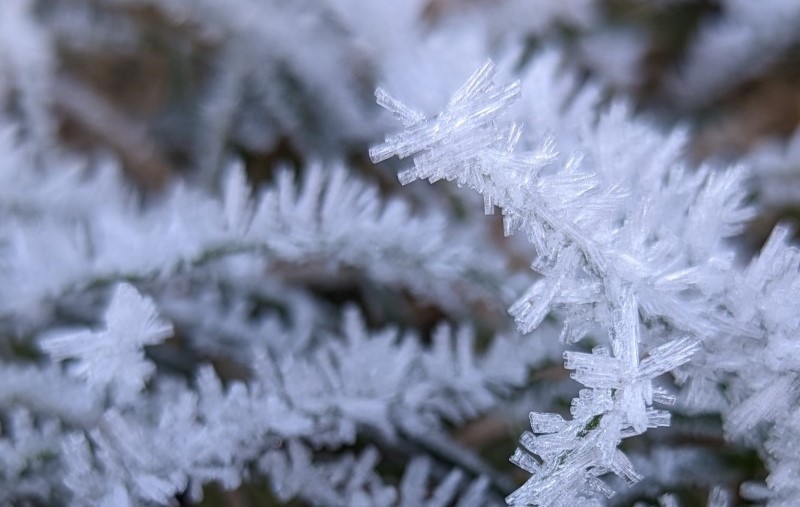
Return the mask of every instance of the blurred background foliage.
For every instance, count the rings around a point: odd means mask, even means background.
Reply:
[[[225,79],[232,81],[237,60],[260,54],[264,60],[248,63],[282,79],[270,81],[269,91],[255,89],[254,75],[244,79],[227,122],[226,143],[245,157],[252,175],[260,174],[275,159],[302,161],[341,152],[356,160],[364,159],[365,147],[382,133],[358,128],[344,112],[342,104],[326,104],[325,83],[310,83],[292,60],[291,48],[275,46],[230,48],[228,36],[150,2],[71,0],[38,0],[35,7],[42,21],[53,26],[60,70],[79,90],[90,89],[93,97],[139,132],[153,152],[136,156],[117,144],[112,135],[93,129],[86,112],[76,111],[59,92],[52,99],[61,114],[60,134],[80,148],[102,144],[121,155],[134,178],[146,186],[159,185],[171,172],[206,165],[199,141],[211,94]],[[604,83],[609,94],[630,96],[638,110],[670,123],[690,123],[694,130],[693,154],[697,160],[713,157],[739,157],[765,139],[792,135],[800,120],[800,43],[794,42],[775,55],[763,54],[770,64],[755,75],[746,75],[700,100],[686,101],[674,92],[674,78],[696,38],[698,29],[721,15],[720,2],[709,0],[596,0],[593,20],[584,24],[557,20],[526,35],[532,55],[540,45],[558,43],[587,77]],[[319,60],[336,60],[351,89],[352,106],[368,116],[379,116],[371,94],[382,77],[380,63],[370,59],[361,42],[335,11],[320,3],[296,8],[298,25],[292,28],[296,38],[314,49],[297,48]],[[505,3],[501,0],[428,0],[419,13],[419,26],[426,31],[465,13],[478,16]],[[328,15],[314,23],[302,23],[302,9]],[[280,102],[293,118],[281,118],[267,106],[279,107],[269,101]],[[617,46],[623,46],[635,56],[624,62]],[[529,16],[536,17],[540,2],[530,1]],[[285,4],[265,2],[265,13]]]

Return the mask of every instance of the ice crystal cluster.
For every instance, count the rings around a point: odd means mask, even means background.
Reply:
[[[373,162],[390,156],[413,157],[413,166],[400,174],[401,182],[451,180],[482,193],[487,214],[501,209],[506,235],[523,232],[537,254],[532,267],[542,275],[509,309],[522,332],[531,332],[552,312],[563,318],[562,342],[573,343],[602,332],[608,337],[588,353],[565,351],[564,360],[571,377],[585,387],[571,403],[571,421],[558,414],[531,412],[531,432],[525,432],[511,461],[530,473],[532,478],[505,499],[509,505],[598,505],[596,496],[614,494],[600,478],[612,472],[631,485],[642,479],[619,446],[622,440],[670,423],[670,413],[657,407],[674,404],[674,397],[652,381],[671,370],[688,385],[686,402],[704,410],[712,402],[722,410],[729,435],[743,437],[758,426],[766,426],[767,441],[789,437],[797,420],[796,365],[789,365],[797,321],[792,295],[800,289],[798,250],[787,244],[787,229],[777,227],[761,254],[742,270],[735,261],[735,253],[725,240],[738,233],[753,211],[746,206],[741,169],[687,171],[680,160],[681,134],[665,137],[643,127],[612,108],[592,123],[575,124],[586,146],[579,155],[558,148],[573,141],[551,133],[526,150],[517,150],[522,127],[500,120],[520,94],[520,84],[495,86],[493,64],[487,63],[455,93],[441,113],[429,119],[378,90],[377,99],[407,127],[370,152]],[[796,464],[797,446],[784,440],[785,450],[774,446],[770,454],[775,466],[789,475]],[[799,497],[794,486],[773,477],[776,503],[789,505]],[[708,378],[731,375],[726,395]],[[701,367],[678,368],[697,356]],[[778,362],[769,367],[763,364],[768,356]],[[524,76],[534,84],[544,76]]]
[[[800,500],[800,260],[791,226],[779,223],[756,254],[741,240],[765,210],[797,202],[798,140],[763,142],[733,165],[689,157],[695,130],[684,124],[670,126],[608,90],[637,82],[644,35],[616,33],[601,0],[408,1],[326,0],[2,0],[0,12],[0,505],[152,506],[203,505],[315,505],[344,507],[619,506],[797,506]],[[680,66],[664,79],[668,100],[695,108],[772,64],[757,57],[767,49],[777,58],[797,43],[795,3],[771,0],[757,6],[729,0],[714,21],[701,22]],[[686,9],[682,2],[659,2],[655,9]]]

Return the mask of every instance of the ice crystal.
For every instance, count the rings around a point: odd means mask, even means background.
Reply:
[[[143,351],[144,346],[157,344],[172,335],[172,326],[158,318],[155,306],[151,300],[139,294],[135,288],[127,284],[120,284],[115,290],[105,316],[105,329],[95,332],[83,331],[52,333],[41,340],[41,348],[57,361],[74,360],[69,366],[69,371],[74,375],[99,388],[109,388],[121,399],[130,399],[138,393],[154,372],[154,365],[145,359]]]

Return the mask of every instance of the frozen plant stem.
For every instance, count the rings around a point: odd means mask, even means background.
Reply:
[[[653,203],[632,198],[624,189],[604,184],[598,174],[586,169],[579,155],[560,160],[553,140],[545,140],[535,152],[514,151],[521,138],[520,125],[501,123],[500,118],[520,96],[519,82],[500,88],[493,83],[495,68],[489,61],[469,78],[436,117],[426,117],[379,89],[376,93],[379,104],[393,113],[406,128],[369,152],[374,163],[393,157],[413,157],[414,166],[398,176],[404,185],[420,178],[433,182],[444,179],[473,188],[483,195],[487,214],[496,206],[502,208],[506,236],[518,229],[524,231],[535,248],[537,260],[533,267],[545,276],[509,309],[523,333],[534,330],[548,313],[557,308],[566,310],[567,318],[563,336],[567,341],[579,341],[593,324],[607,329],[610,347],[597,347],[590,353],[566,352],[564,356],[572,377],[586,387],[572,403],[570,422],[554,414],[531,413],[531,431],[522,435],[521,446],[510,460],[533,475],[526,483],[506,499],[510,505],[597,505],[598,497],[614,494],[599,477],[612,472],[632,485],[640,479],[626,456],[618,448],[621,440],[669,423],[669,413],[652,407],[654,403],[671,404],[674,398],[652,384],[654,378],[687,362],[701,344],[689,334],[708,327],[709,315],[691,315],[697,319],[682,319],[682,285],[668,282],[686,278],[686,266],[679,266],[677,253],[668,263],[657,266],[654,243],[637,223]],[[678,324],[643,348],[640,313]],[[639,357],[643,350],[650,350],[646,358]]]

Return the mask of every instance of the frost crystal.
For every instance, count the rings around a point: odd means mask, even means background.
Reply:
[[[69,371],[74,375],[85,380],[98,389],[109,387],[119,399],[129,399],[141,390],[154,371],[154,365],[144,358],[144,346],[157,344],[172,335],[172,325],[159,319],[153,300],[139,294],[135,288],[128,284],[119,284],[116,288],[105,316],[105,329],[98,331],[70,331],[54,332],[41,339],[41,348],[57,361],[75,360],[69,364]]]

